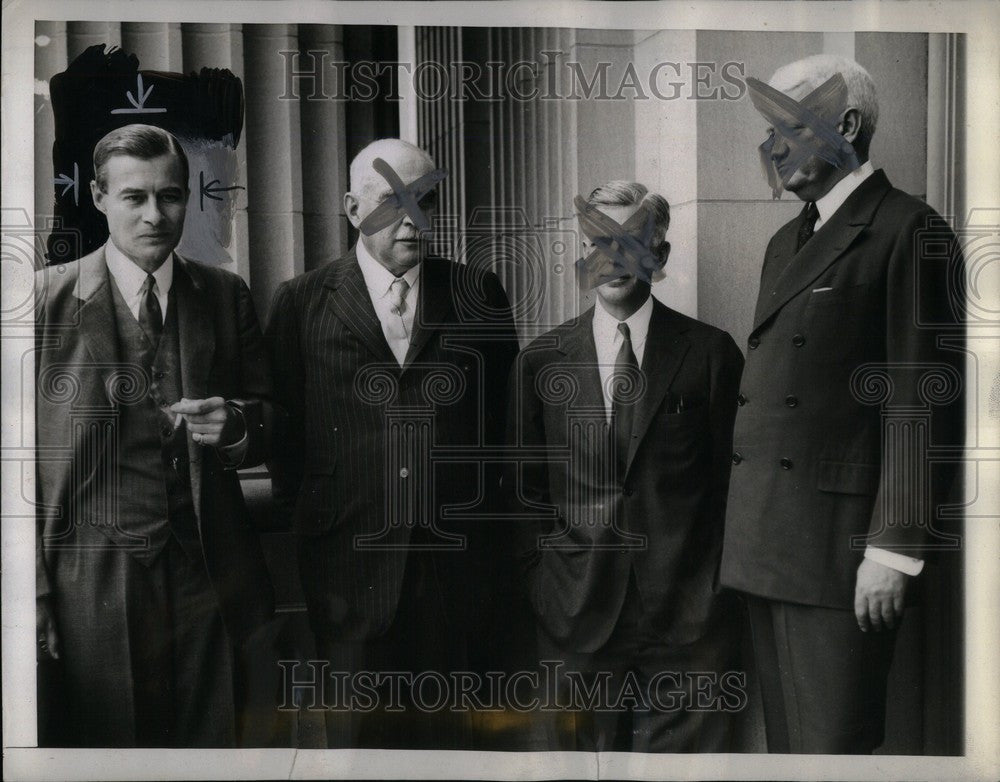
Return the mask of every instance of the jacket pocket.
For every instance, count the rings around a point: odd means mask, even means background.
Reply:
[[[338,496],[335,463],[311,468],[303,479],[296,502],[294,514],[293,531],[298,534],[309,535],[318,535],[329,531],[334,525],[338,516],[337,510]]]
[[[840,462],[823,460],[819,464],[819,469],[817,481],[817,487],[820,491],[845,494],[874,495],[878,489],[880,477],[880,470],[878,465],[873,464]]]

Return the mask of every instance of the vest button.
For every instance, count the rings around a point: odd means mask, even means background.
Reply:
[[[743,459],[742,455],[738,452],[734,452],[732,455],[732,464],[737,465],[741,463]]]
[[[167,426],[161,427],[161,434],[163,438],[169,438],[173,433],[173,429]]]
[[[161,370],[156,370],[153,374],[154,379],[159,380],[163,379],[167,373]]]
[[[404,467],[399,470],[399,477],[403,479],[409,478],[408,477],[410,473],[408,469],[409,468]]]
[[[743,393],[740,393],[737,398],[738,405],[743,406],[747,403],[748,399]]]
[[[748,340],[748,345],[750,349],[755,349],[759,346],[760,342],[759,337],[755,336],[751,336]]]
[[[789,395],[785,397],[785,402],[788,407],[793,408],[797,406],[799,401],[795,395]]]
[[[791,459],[787,457],[785,457],[780,460],[780,465],[782,469],[787,470],[792,469],[793,463]]]
[[[805,343],[805,337],[801,334],[795,334],[792,339],[792,342],[795,347],[802,347]]]

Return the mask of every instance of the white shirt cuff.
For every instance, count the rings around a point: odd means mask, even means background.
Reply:
[[[863,554],[866,558],[911,576],[919,575],[925,565],[923,560],[907,556],[899,553],[876,547],[868,546]]]

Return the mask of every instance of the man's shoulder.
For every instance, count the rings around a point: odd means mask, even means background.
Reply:
[[[522,354],[535,356],[544,361],[563,354],[568,340],[573,340],[579,338],[582,330],[589,328],[592,321],[592,308],[533,338],[522,350]]]
[[[665,322],[675,330],[682,332],[688,339],[703,345],[710,350],[725,350],[738,349],[732,337],[727,331],[674,309],[656,299],[654,305],[661,312]]]

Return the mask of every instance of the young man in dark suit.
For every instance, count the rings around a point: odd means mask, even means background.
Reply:
[[[269,445],[272,389],[263,342],[248,288],[237,275],[184,260],[174,252],[184,226],[189,165],[175,137],[153,126],[130,125],[108,133],[94,149],[95,181],[90,184],[95,205],[107,218],[110,238],[102,248],[76,262],[38,271],[36,423],[38,450],[37,616],[40,659],[56,659],[61,685],[47,718],[58,717],[55,733],[41,738],[47,745],[217,747],[235,746],[241,691],[237,646],[272,616],[273,595],[257,535],[250,527],[235,468],[262,462]]]
[[[620,236],[601,235],[584,244],[588,252],[600,247],[578,270],[596,283],[596,306],[535,340],[520,354],[511,378],[510,443],[526,453],[505,482],[519,514],[537,519],[521,525],[521,553],[538,632],[540,660],[559,663],[555,700],[573,716],[549,737],[552,749],[723,752],[729,747],[730,710],[739,707],[740,693],[730,701],[722,697],[723,677],[733,667],[738,640],[728,599],[713,592],[721,547],[733,419],[743,358],[729,335],[666,307],[651,295],[651,278],[667,262],[668,203],[639,184],[616,180],[592,191],[580,220],[592,224],[623,228]],[[584,691],[592,686],[600,694],[589,704]]]
[[[825,54],[783,66],[757,93],[771,125],[764,163],[772,170],[774,187],[787,189],[807,204],[801,215],[778,230],[767,248],[740,396],[721,575],[722,584],[747,594],[770,752],[869,753],[883,741],[888,671],[910,581],[921,572],[925,547],[946,541],[935,532],[936,512],[955,474],[954,465],[929,466],[925,449],[929,443],[960,447],[962,440],[961,256],[955,252],[953,236],[928,205],[894,188],[867,158],[879,111],[873,82],[861,65]],[[934,258],[923,254],[920,236],[930,228],[945,251]]]
[[[506,597],[492,593],[493,551],[484,551],[484,523],[496,500],[495,471],[476,462],[486,448],[502,443],[506,377],[518,346],[508,299],[493,272],[426,255],[427,230],[435,208],[435,166],[426,152],[397,138],[374,141],[352,161],[344,211],[362,236],[348,254],[282,285],[276,293],[267,331],[280,401],[289,417],[271,469],[277,498],[288,505],[298,540],[300,572],[319,658],[328,663],[325,713],[328,747],[470,747],[468,714],[423,711],[404,678],[394,684],[385,674],[417,677],[426,671],[443,675],[479,666],[469,653],[481,650],[485,638],[469,629]],[[336,676],[346,683],[334,693]]]

